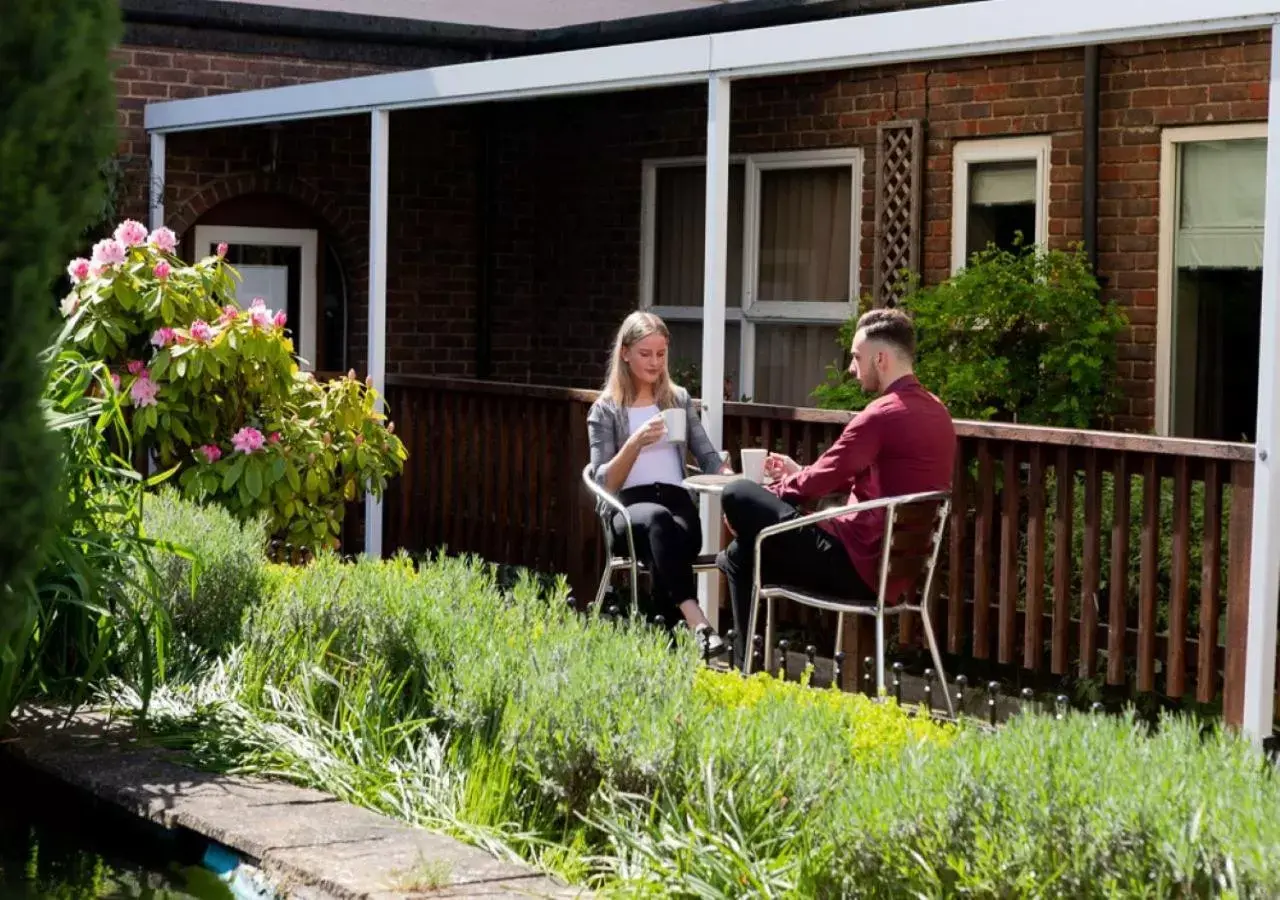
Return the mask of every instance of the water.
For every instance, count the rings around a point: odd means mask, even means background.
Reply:
[[[203,863],[210,845],[192,834],[170,832],[85,797],[59,783],[7,763],[0,763],[0,884],[0,900],[216,900],[238,900],[236,893]]]

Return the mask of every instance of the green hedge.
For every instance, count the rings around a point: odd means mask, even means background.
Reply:
[[[1064,723],[1027,715],[996,733],[941,727],[859,696],[707,671],[683,632],[675,644],[643,626],[585,618],[568,609],[563,588],[546,596],[528,579],[504,594],[489,567],[444,558],[418,568],[407,560],[346,563],[325,556],[305,569],[276,569],[268,596],[246,618],[246,642],[187,691],[166,690],[154,703],[158,728],[210,765],[281,775],[428,827],[441,828],[617,895],[690,897],[1115,896],[1274,896],[1280,889],[1280,791],[1270,770],[1244,742],[1169,718],[1154,735],[1134,721],[1071,716]]]
[[[239,521],[222,507],[196,504],[183,499],[174,489],[168,487],[146,498],[143,508],[143,524],[146,537],[161,544],[152,548],[148,556],[156,577],[149,591],[168,617],[170,659],[181,669],[228,650],[241,639],[241,623],[245,610],[261,602],[266,584],[266,532],[263,520]],[[165,545],[175,545],[182,553],[171,552]]]

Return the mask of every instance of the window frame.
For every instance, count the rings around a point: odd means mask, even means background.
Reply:
[[[299,279],[299,317],[295,353],[301,360],[300,367],[307,371],[313,370],[317,352],[317,323],[319,316],[318,276],[319,256],[319,234],[317,230],[246,226],[208,225],[197,225],[193,231],[197,259],[209,255],[201,249],[219,242],[232,244],[299,248],[301,257]]]
[[[742,298],[726,298],[726,321],[740,324],[738,394],[747,397],[754,396],[756,328],[757,324],[804,325],[841,325],[857,312],[860,280],[864,152],[859,146],[813,150],[729,155],[729,165],[744,165],[743,196]],[[759,258],[761,175],[767,171],[845,167],[851,171],[851,231],[849,297],[846,302],[818,301],[757,301]],[[646,159],[642,161],[642,203],[639,307],[674,322],[703,322],[702,306],[665,306],[654,303],[658,171],[669,168],[706,166],[703,155]]]
[[[1181,145],[1212,141],[1267,139],[1267,122],[1259,121],[1163,128],[1161,138],[1159,193],[1159,233],[1157,266],[1155,392],[1154,416],[1155,434],[1168,437],[1172,431],[1173,393],[1172,367],[1176,236],[1180,201]]]
[[[953,185],[951,219],[952,244],[951,255],[951,270],[953,275],[968,264],[968,216],[970,188],[970,169],[974,164],[1032,162],[1036,163],[1036,231],[1033,243],[1044,246],[1049,234],[1050,175],[1052,144],[1052,135],[1029,135],[1020,137],[967,139],[954,141],[952,157],[952,177]]]

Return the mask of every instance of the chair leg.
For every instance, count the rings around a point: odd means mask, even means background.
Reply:
[[[920,611],[925,635],[936,671],[941,681],[943,694],[949,716],[953,719],[955,718],[955,711],[946,678],[946,674],[943,666],[940,652],[931,623],[927,604],[921,604]]]
[[[766,672],[772,673],[775,661],[772,656],[775,638],[774,612],[775,602],[771,595],[766,601],[765,659],[766,660],[764,668]]]
[[[600,580],[595,599],[595,607],[598,611],[602,603],[612,581],[612,570],[611,560],[607,560]]]
[[[750,675],[752,670],[754,641],[758,620],[759,595],[758,588],[753,586],[752,591],[748,631],[744,651],[743,671],[745,675]]]
[[[875,650],[876,658],[877,698],[883,698],[887,695],[885,673],[885,623],[883,613],[881,612],[875,616],[876,642]]]

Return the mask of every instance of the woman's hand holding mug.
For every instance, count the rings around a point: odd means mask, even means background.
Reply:
[[[783,454],[770,453],[766,458],[764,464],[764,475],[773,480],[777,480],[800,471],[801,466],[789,457]]]
[[[660,414],[650,419],[632,434],[628,440],[634,443],[635,447],[642,450],[663,439],[667,432],[666,424],[662,415]]]

